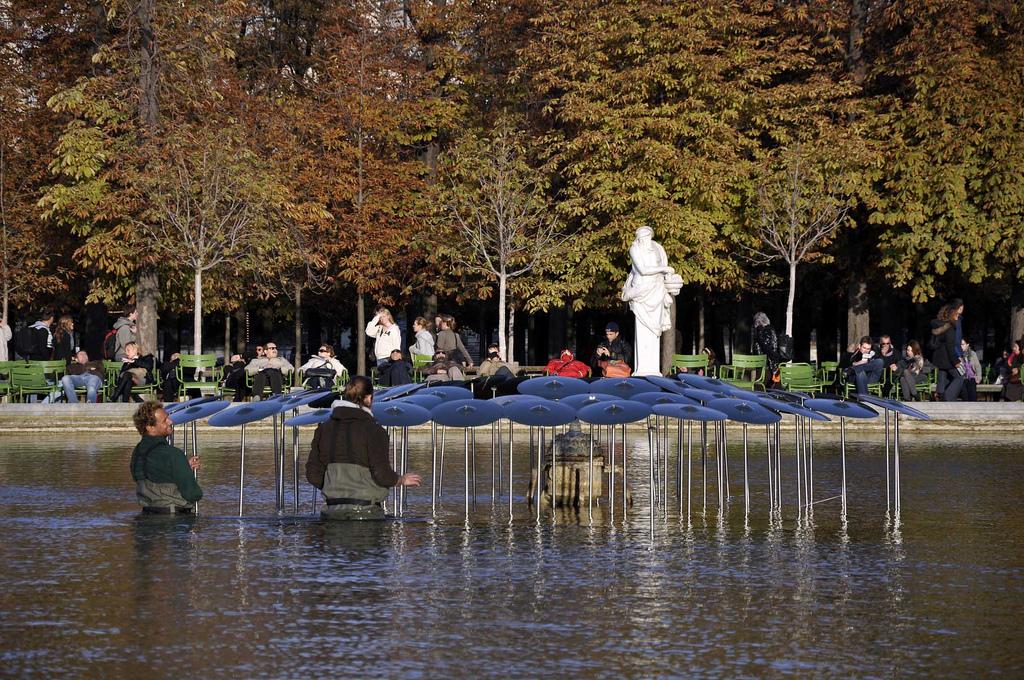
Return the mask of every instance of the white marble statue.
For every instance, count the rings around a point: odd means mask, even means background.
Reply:
[[[662,246],[653,240],[653,229],[644,225],[636,231],[636,237],[629,250],[632,266],[621,295],[621,299],[628,302],[636,320],[635,365],[634,375],[660,375],[660,335],[672,327],[669,314],[673,296],[678,295],[682,286],[682,279],[668,263],[666,252]]]

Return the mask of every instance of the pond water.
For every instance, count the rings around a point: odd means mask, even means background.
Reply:
[[[731,450],[731,501],[722,515],[711,492],[706,513],[659,516],[653,541],[649,536],[646,442],[632,444],[630,475],[636,500],[624,523],[597,512],[595,520],[545,512],[538,524],[524,501],[529,474],[525,447],[516,450],[514,474],[515,517],[510,525],[504,488],[491,503],[489,452],[478,457],[478,499],[467,520],[463,513],[461,443],[451,439],[445,494],[436,516],[431,515],[429,482],[409,495],[409,509],[403,521],[329,525],[310,516],[310,488],[303,483],[299,516],[274,514],[273,466],[267,437],[250,437],[246,517],[237,519],[237,444],[225,437],[204,444],[201,481],[206,493],[199,518],[139,517],[127,469],[131,438],[2,434],[0,451],[0,675],[141,676],[145,674],[254,677],[337,676],[537,676],[543,674],[599,676],[890,676],[1024,674],[1024,523],[1021,437],[907,435],[903,452],[903,513],[897,523],[885,511],[884,466],[878,436],[851,442],[848,453],[849,521],[840,522],[838,500],[818,504],[811,522],[795,520],[793,463],[784,470],[783,519],[769,519],[763,448],[751,452],[752,508],[745,520],[742,493],[742,450]],[[836,443],[822,441],[816,451],[816,500],[837,494],[839,471]],[[410,468],[430,471],[429,441],[414,438]]]

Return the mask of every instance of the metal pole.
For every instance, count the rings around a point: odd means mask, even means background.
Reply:
[[[743,437],[744,472],[744,487],[745,509],[745,513],[749,513],[749,501],[750,503],[748,476],[748,428],[747,423],[743,423],[742,429]]]
[[[692,477],[692,421],[687,421],[687,495],[687,515],[688,525],[691,514],[691,499]]]
[[[438,487],[437,492],[438,498],[443,498],[443,471],[446,442],[446,429],[444,425],[441,426],[441,441],[440,456],[438,468]]]
[[[771,439],[771,425],[766,424],[766,449],[767,461],[769,500],[769,504],[770,512],[774,510],[775,506],[775,500],[773,484],[773,475]]]
[[[706,470],[707,464],[707,432],[708,430],[706,421],[701,421],[701,461],[702,473],[703,501],[702,512],[706,514],[707,504],[707,474]]]
[[[299,496],[299,432],[298,427],[292,427],[293,451],[293,514],[298,514]],[[294,409],[293,415],[297,414],[297,409]]]
[[[885,445],[885,471],[886,493],[886,504],[887,514],[890,510],[890,466],[889,455],[890,451],[889,428],[889,410],[884,408]]]
[[[464,502],[465,520],[468,524],[469,516],[469,488],[470,482],[469,477],[470,473],[469,452],[469,428],[464,428]]]
[[[592,511],[593,499],[593,473],[594,437],[594,428],[592,422],[589,426],[590,434],[589,456],[588,479],[588,520],[592,526],[593,521]]]
[[[807,486],[807,498],[811,508],[813,509],[814,498],[813,489],[814,491],[813,480],[813,451],[814,447],[813,434],[813,422],[808,418],[808,441],[809,447],[808,451]]]
[[[545,432],[543,427],[539,427],[539,445],[536,457],[537,465],[537,482],[535,488],[536,520],[538,524],[540,520],[541,485],[542,485],[542,461],[545,437],[544,436]]]
[[[622,423],[622,430],[621,453],[623,471],[622,472],[622,519],[625,523],[627,515],[627,482],[628,478],[627,473],[627,459],[626,436],[626,424]]]
[[[509,419],[509,445],[508,468],[508,496],[509,520],[510,526],[513,520],[513,472],[512,468],[513,462],[513,444],[514,436],[513,431],[514,423]]]
[[[648,419],[649,464],[649,477],[650,509],[649,513],[650,525],[650,537],[653,542],[654,536],[656,494],[654,442],[653,440],[658,438]]]
[[[241,517],[243,512],[243,500],[244,478],[245,441],[245,424],[243,423],[241,427],[240,446],[240,471],[239,494],[239,517]]]
[[[846,456],[845,417],[840,417],[841,431],[841,451],[842,473],[841,502],[841,510],[843,518],[845,519],[847,510],[846,479]]]
[[[801,487],[802,481],[802,470],[803,460],[801,454],[801,444],[802,440],[801,425],[801,417],[794,415],[794,424],[796,468],[797,478],[796,482],[797,496],[797,518],[801,516],[803,507],[802,503],[804,498]]]
[[[438,483],[437,454],[438,454],[436,437],[437,431],[437,427],[436,422],[431,421],[431,440],[432,462],[431,482],[432,486],[431,505],[432,514],[436,514],[437,491]]]
[[[192,447],[193,457],[199,457],[199,451],[197,433],[197,425],[196,421],[192,421],[192,428],[193,449]],[[198,500],[195,504],[195,511],[198,515],[200,506]],[[198,470],[193,470],[194,474],[194,478],[198,481]]]
[[[471,429],[471,446],[472,456],[471,460],[472,474],[472,504],[474,509],[476,508],[477,496],[477,472],[476,429],[475,427]]]
[[[615,439],[613,431],[613,426],[609,426],[609,434],[608,439],[610,467],[609,502],[609,507],[610,521],[614,524],[615,496]]]
[[[496,456],[495,458],[496,442],[497,436],[495,430],[497,423],[492,421],[491,426],[491,481],[491,502],[493,507],[496,501]]]
[[[897,515],[901,512],[901,473],[900,450],[900,415],[897,411],[894,415],[894,508]]]
[[[274,466],[275,488],[275,510],[279,511],[281,507],[280,468],[278,429],[278,421],[277,414],[272,415],[274,446]]]

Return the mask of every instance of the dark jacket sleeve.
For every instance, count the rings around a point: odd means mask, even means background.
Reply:
[[[368,464],[372,477],[379,486],[388,488],[396,485],[401,477],[391,468],[388,456],[389,440],[385,430],[378,425],[374,424],[369,429],[366,440]]]
[[[174,455],[172,459],[172,475],[175,483],[179,491],[184,499],[193,503],[198,501],[202,498],[203,493],[197,482],[195,473],[190,466],[184,453],[178,449],[174,449],[177,455]]]
[[[327,424],[325,423],[318,426],[314,433],[309,456],[307,460],[306,469],[306,477],[308,482],[316,488],[321,489],[323,488],[325,473],[327,465],[322,449],[323,439],[322,440],[324,430],[327,429]]]

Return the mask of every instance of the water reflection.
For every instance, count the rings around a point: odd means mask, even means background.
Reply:
[[[818,438],[815,454],[815,506],[798,518],[795,511],[795,460],[783,461],[783,512],[769,510],[766,453],[750,442],[750,514],[744,511],[741,474],[733,474],[731,502],[680,514],[671,471],[651,540],[645,441],[629,442],[629,478],[635,501],[624,520],[619,507],[613,523],[603,498],[591,523],[585,507],[543,511],[540,524],[524,500],[529,482],[525,446],[514,449],[513,484],[514,516],[509,524],[507,484],[498,484],[491,503],[489,446],[478,440],[477,507],[463,509],[463,451],[449,447],[445,473],[451,482],[435,516],[430,513],[430,487],[412,491],[405,519],[357,524],[326,524],[309,515],[308,486],[301,517],[273,516],[272,460],[257,436],[247,471],[247,509],[264,515],[237,519],[237,448],[233,441],[204,440],[204,513],[198,517],[138,516],[126,468],[130,442],[93,441],[87,454],[79,443],[17,441],[0,455],[0,540],[0,642],[6,671],[13,675],[144,675],[188,657],[192,673],[279,677],[307,674],[524,675],[558,672],[591,675],[964,675],[997,669],[1012,675],[1022,666],[1020,541],[1024,536],[1018,499],[1024,486],[1019,465],[1020,443],[964,441],[951,458],[936,438],[905,443],[903,515],[886,515],[882,457],[871,442],[849,442],[849,516],[842,522],[835,496],[839,474],[834,447]],[[419,438],[410,451],[412,469],[430,470],[429,443]],[[694,501],[699,501],[702,476],[694,465]],[[717,477],[713,459],[707,469],[713,499]],[[734,465],[743,452],[730,450]]]

